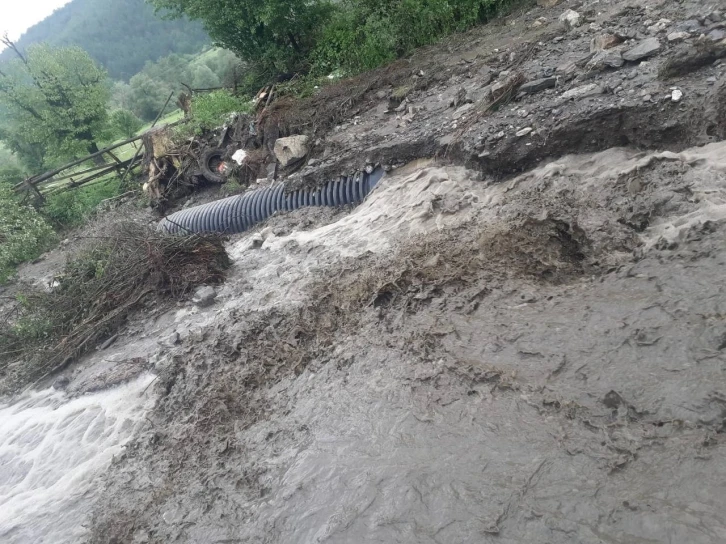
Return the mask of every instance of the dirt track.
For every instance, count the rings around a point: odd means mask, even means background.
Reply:
[[[667,17],[669,29],[695,19],[703,35],[721,27],[703,17],[717,6],[715,2],[656,3],[648,9],[626,1],[533,9],[428,50],[392,67],[353,103],[339,127],[318,133],[313,164],[295,179],[309,185],[373,161],[392,166],[423,158],[391,173],[360,207],[349,211],[299,210],[229,242],[235,269],[211,309],[185,307],[137,322],[106,352],[94,355],[73,370],[69,391],[79,394],[109,377],[110,362],[143,356],[158,377],[152,390],[157,402],[142,433],[111,465],[93,505],[91,542],[246,542],[567,543],[664,542],[717,543],[726,541],[726,426],[726,292],[722,281],[726,260],[726,82],[723,64],[699,66],[673,80],[658,78],[662,66],[695,42],[669,43],[663,30],[661,52],[647,61],[600,71],[580,64],[554,88],[523,97],[488,115],[477,114],[484,87],[502,70],[521,70],[530,81],[589,54],[590,39],[605,32],[634,32],[634,42],[651,36],[648,27]],[[391,81],[412,87],[406,96],[412,110],[390,113]],[[591,19],[567,34],[556,19],[569,6]],[[599,92],[565,100],[561,94],[594,83]],[[449,106],[463,86],[475,105]],[[110,372],[114,384],[146,370],[142,366],[125,376]],[[672,86],[684,92],[681,102],[672,101]]]

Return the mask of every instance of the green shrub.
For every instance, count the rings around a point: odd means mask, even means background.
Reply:
[[[0,283],[5,282],[14,272],[16,266],[24,262],[35,259],[49,247],[54,238],[54,233],[52,228],[36,210],[30,206],[22,205],[9,187],[0,186]]]
[[[185,15],[193,19],[202,20],[207,31],[215,43],[234,52],[244,61],[258,64],[265,69],[281,72],[297,69],[304,64],[315,44],[319,32],[335,7],[335,3],[327,0],[236,0],[232,1],[206,0],[149,0],[156,7],[174,15]]]
[[[119,195],[122,191],[118,178],[96,183],[76,189],[49,195],[41,211],[44,216],[59,230],[65,230],[83,225],[102,201]]]
[[[177,131],[177,137],[185,137],[202,134],[204,131],[211,130],[224,124],[232,113],[248,113],[253,109],[250,102],[238,97],[226,90],[218,90],[212,92],[195,95],[192,101],[191,118],[187,123],[179,127]]]
[[[110,117],[110,124],[114,133],[119,136],[127,139],[132,138],[140,131],[143,126],[143,122],[130,111],[124,109],[120,109],[113,112]]]
[[[344,0],[339,9],[322,31],[322,36],[311,58],[315,72],[322,73],[339,68],[355,73],[371,69],[384,64],[409,53],[415,48],[433,43],[445,35],[465,30],[493,16],[500,8],[512,0]]]

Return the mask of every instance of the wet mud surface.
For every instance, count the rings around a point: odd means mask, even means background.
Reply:
[[[82,538],[90,542],[329,543],[359,542],[444,543],[720,543],[726,541],[726,291],[722,280],[726,263],[726,90],[721,50],[694,57],[711,32],[722,30],[722,2],[634,2],[617,0],[528,8],[378,71],[332,129],[320,128],[307,166],[286,181],[311,186],[378,162],[392,170],[361,206],[342,210],[308,209],[274,217],[254,231],[227,242],[234,269],[212,305],[153,309],[128,324],[115,340],[67,370],[59,385],[71,400],[155,374],[145,393],[155,399],[126,448],[108,459],[82,523]],[[662,44],[656,55],[616,67],[598,65],[589,47],[602,34],[620,35],[619,55],[653,36]],[[530,82],[553,76],[557,82],[485,111],[488,88],[519,72]],[[582,25],[566,32],[557,17],[569,7],[581,13]],[[49,277],[56,257],[27,270],[30,280]],[[669,41],[668,34],[688,28],[689,37]]]
[[[726,146],[714,144],[680,153],[646,153],[617,149],[594,155],[568,156],[505,183],[489,183],[463,168],[433,166],[386,178],[366,203],[336,221],[312,230],[267,235],[260,248],[242,236],[229,246],[238,268],[213,309],[177,321],[180,344],[158,354],[157,407],[149,414],[150,426],[113,466],[94,512],[93,531],[95,542],[665,542],[721,542],[726,536],[723,511],[726,331],[723,314],[726,295],[720,278],[726,261],[723,221],[726,208]]]

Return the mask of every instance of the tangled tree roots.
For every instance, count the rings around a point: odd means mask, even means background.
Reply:
[[[50,292],[35,291],[25,294],[0,326],[0,373],[6,376],[6,388],[14,388],[37,381],[66,367],[69,363],[118,330],[130,314],[155,300],[182,298],[200,285],[221,283],[231,263],[219,237],[209,236],[172,237],[158,233],[150,228],[127,223],[116,226],[109,235],[97,239],[75,259],[70,261]]]

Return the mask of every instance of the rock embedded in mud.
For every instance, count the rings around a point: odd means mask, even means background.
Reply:
[[[611,34],[600,34],[591,40],[590,47],[590,51],[594,53],[595,52],[603,51],[614,47],[620,44],[623,40],[619,37],[615,35]]]
[[[210,306],[214,304],[217,295],[216,291],[213,287],[209,286],[203,286],[198,288],[193,297],[193,301],[196,306],[200,308],[205,308]]]
[[[274,149],[275,155],[282,166],[286,167],[295,162],[305,157],[309,150],[309,137],[304,135],[298,135],[285,138],[279,138],[275,143]]]
[[[595,54],[591,60],[586,65],[588,71],[597,70],[604,70],[607,68],[619,68],[623,66],[625,62],[620,52],[618,51],[602,51]]]
[[[557,83],[557,77],[546,77],[543,78],[527,82],[522,85],[519,90],[524,93],[533,94],[547,89],[554,88]]]
[[[601,88],[596,84],[589,84],[571,89],[562,94],[561,98],[566,100],[571,99],[601,94]]]
[[[531,127],[526,127],[516,132],[516,136],[519,137],[523,137],[528,135],[533,132],[533,128]]]
[[[648,58],[655,55],[660,51],[661,47],[660,41],[656,38],[649,38],[642,41],[634,47],[623,53],[622,57],[625,61],[634,62]]]
[[[70,383],[70,379],[66,376],[59,376],[54,382],[52,386],[55,390],[65,390],[69,384]]]
[[[676,43],[684,40],[690,37],[690,33],[683,31],[676,31],[667,35],[667,39],[669,42]]]
[[[648,29],[651,34],[656,34],[664,31],[668,26],[672,24],[672,21],[668,19],[660,19],[658,22],[652,25]]]
[[[567,9],[559,18],[559,21],[563,24],[566,30],[568,31],[581,25],[581,17],[579,13],[571,9]]]
[[[689,32],[700,32],[701,28],[701,24],[698,20],[690,19],[679,23],[676,25],[676,29]]]

